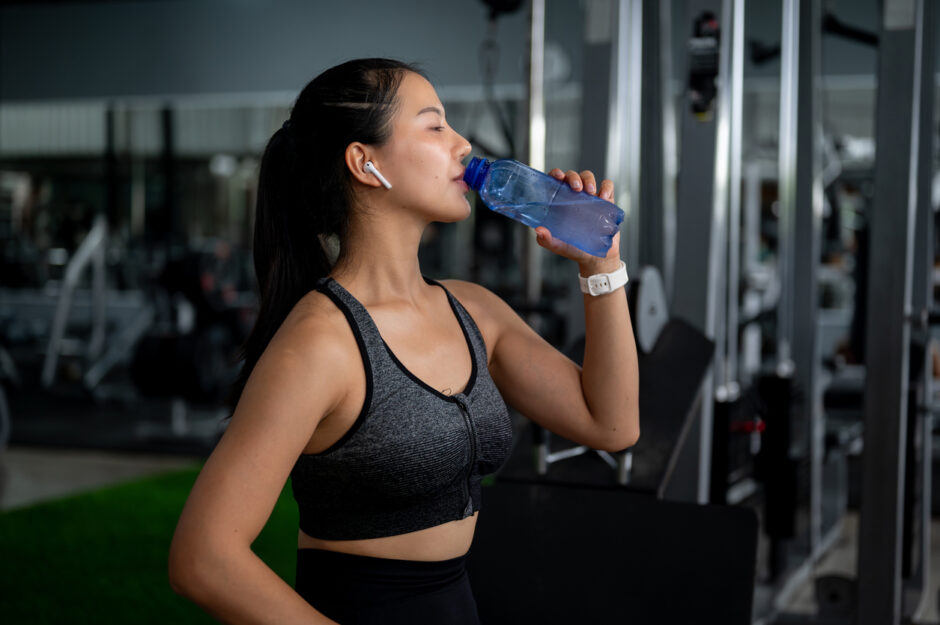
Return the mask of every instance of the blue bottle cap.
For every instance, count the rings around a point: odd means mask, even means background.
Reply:
[[[474,157],[466,167],[463,179],[471,189],[479,191],[482,186],[485,177],[491,162],[479,157]]]

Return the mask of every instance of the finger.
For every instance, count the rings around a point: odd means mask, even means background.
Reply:
[[[550,176],[551,176],[558,179],[563,179],[565,176],[564,172],[559,168],[554,168],[549,172],[548,172]]]
[[[614,234],[612,238],[612,243],[605,258],[611,259],[615,258],[619,259],[621,257],[620,248],[620,233],[619,231]]]
[[[573,246],[559,239],[552,237],[550,232],[547,228],[539,226],[535,230],[537,243],[542,247],[556,254],[578,262],[582,262],[592,258],[592,256]]]
[[[593,172],[589,170],[585,170],[580,172],[580,176],[584,185],[584,191],[590,194],[596,194],[596,180],[595,176]]]
[[[601,183],[599,192],[598,196],[605,200],[612,201],[614,196],[613,192],[614,190],[614,183],[608,179],[604,179]]]
[[[583,187],[583,183],[579,174],[573,170],[568,170],[565,174],[565,178],[571,188],[576,191],[581,191]]]

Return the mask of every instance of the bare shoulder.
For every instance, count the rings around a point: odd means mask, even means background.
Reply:
[[[279,352],[315,359],[340,357],[347,353],[351,342],[352,346],[357,347],[345,314],[324,294],[314,291],[304,296],[293,308],[273,338],[269,347]]]
[[[492,347],[504,331],[525,323],[517,313],[499,296],[483,286],[472,282],[460,280],[442,280],[441,282],[461,303],[474,320],[481,331],[488,346]]]
[[[504,308],[509,309],[508,305],[497,295],[488,289],[476,283],[462,280],[449,279],[440,281],[460,302],[477,321],[500,314]]]
[[[349,373],[355,365],[361,367],[358,347],[344,314],[324,295],[314,292],[305,296],[295,306],[277,331],[259,360],[252,375],[265,390],[286,385],[294,386],[297,393],[304,395],[316,394],[327,399],[331,406],[339,402],[348,390],[343,381],[349,379]]]

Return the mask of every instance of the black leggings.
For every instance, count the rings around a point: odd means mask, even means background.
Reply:
[[[378,558],[307,548],[298,550],[295,588],[300,595],[319,611],[341,625],[397,624],[420,625],[481,625],[465,568],[466,555],[450,560],[429,562]]]

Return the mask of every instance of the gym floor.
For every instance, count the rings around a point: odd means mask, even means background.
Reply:
[[[170,455],[84,450],[51,449],[38,447],[13,446],[0,455],[0,510],[8,510],[87,491],[94,490],[132,480],[195,466],[201,461],[201,456]],[[843,573],[854,574],[856,565],[857,515],[851,512],[845,517],[841,533],[829,554],[821,561],[816,570],[817,574]],[[933,590],[928,596],[935,597],[940,586],[940,521],[934,521],[932,531],[931,568],[931,583]],[[787,611],[795,613],[811,613],[815,611],[812,584],[806,583],[795,592]],[[935,623],[939,621],[937,605],[929,600],[917,619],[918,623]]]
[[[160,474],[196,465],[201,460],[195,457],[154,455],[135,453],[107,452],[87,450],[67,450],[32,447],[12,447],[0,454],[0,510],[8,510],[98,489],[136,479]]]

